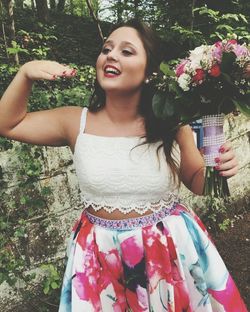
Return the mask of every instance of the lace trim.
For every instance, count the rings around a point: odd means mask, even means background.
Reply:
[[[98,217],[93,215],[87,211],[84,211],[83,214],[85,214],[91,223],[95,224],[102,227],[115,230],[115,229],[122,230],[128,230],[136,228],[139,228],[155,224],[171,214],[176,208],[177,204],[179,203],[175,202],[170,206],[172,207],[166,207],[160,210],[149,215],[144,216],[140,217],[130,218],[118,220],[109,220]]]
[[[178,197],[175,193],[171,193],[166,196],[167,197],[162,198],[159,200],[154,202],[150,202],[145,200],[140,202],[136,201],[132,202],[132,199],[128,204],[128,200],[118,201],[111,204],[113,205],[109,204],[112,202],[104,198],[100,201],[96,202],[96,201],[86,199],[83,195],[82,202],[83,204],[86,208],[91,206],[96,212],[102,209],[104,209],[106,212],[111,213],[116,210],[118,210],[124,214],[126,214],[132,211],[134,211],[141,215],[148,211],[157,212],[163,208],[168,208],[172,207],[174,203],[179,203],[179,199]]]

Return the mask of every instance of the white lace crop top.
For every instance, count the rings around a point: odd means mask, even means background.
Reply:
[[[164,206],[171,206],[176,200],[177,189],[174,185],[171,178],[170,170],[167,164],[163,148],[159,149],[159,158],[156,151],[161,142],[136,146],[145,140],[139,137],[108,137],[89,134],[84,132],[87,115],[87,108],[83,108],[81,118],[80,131],[76,141],[73,159],[80,186],[82,200],[85,208],[91,206],[97,211],[103,208],[110,213],[117,209],[124,214],[133,211],[142,214],[149,210],[156,211]]]

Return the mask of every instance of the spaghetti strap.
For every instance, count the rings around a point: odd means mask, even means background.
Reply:
[[[80,127],[79,132],[82,133],[85,131],[85,130],[87,115],[88,108],[86,107],[85,106],[82,110],[80,122]]]

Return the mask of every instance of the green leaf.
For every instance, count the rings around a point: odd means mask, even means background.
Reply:
[[[20,199],[20,203],[23,205],[27,203],[27,198],[24,196],[23,195]]]
[[[46,285],[43,289],[44,294],[47,295],[48,294],[50,289],[49,285]]]
[[[222,20],[224,20],[228,21],[233,20],[239,22],[239,16],[237,14],[233,14],[229,13],[227,14],[223,14],[221,17]]]
[[[232,100],[235,105],[245,116],[250,117],[250,97],[249,95],[245,97],[245,100]]]
[[[163,62],[160,64],[160,70],[167,76],[174,76],[175,74],[175,72],[171,69],[170,69],[169,65]]]
[[[173,116],[175,111],[174,110],[175,107],[173,98],[169,95],[166,95],[164,108],[163,111],[163,116],[164,118],[168,117],[172,117]]]
[[[58,289],[59,288],[59,284],[55,282],[52,282],[51,284],[51,288],[54,289]]]
[[[221,73],[221,78],[225,81],[232,85],[233,86],[235,86],[235,84],[231,77],[231,76],[226,73],[221,72],[223,73]]]
[[[168,88],[169,88],[169,92],[172,93],[176,94],[174,95],[177,96],[181,96],[183,93],[183,91],[179,86],[178,82],[176,80],[172,79],[169,83]]]
[[[225,73],[230,73],[231,70],[236,59],[236,56],[234,52],[224,52],[222,56],[221,69],[222,72]]]
[[[245,15],[241,14],[237,15],[242,19],[242,21],[246,23],[247,25],[248,23],[248,21]]]
[[[219,24],[216,28],[217,32],[219,30],[224,30],[229,33],[232,33],[234,29],[234,28],[228,25],[222,24],[220,26]]]
[[[159,118],[163,119],[165,103],[165,99],[166,97],[164,93],[160,91],[157,91],[153,97],[152,101],[152,105],[153,111],[156,117]]]

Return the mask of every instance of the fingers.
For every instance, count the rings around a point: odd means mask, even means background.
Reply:
[[[54,80],[58,78],[71,78],[75,76],[77,72],[76,69],[70,67],[66,65],[57,63],[58,62],[52,62],[51,66],[47,68],[46,69],[47,72],[45,73],[48,75],[49,79]]]
[[[235,175],[238,171],[238,162],[236,158],[235,154],[231,147],[231,143],[227,142],[220,147],[219,152],[220,152],[219,156],[215,160],[216,164],[215,169],[219,171],[220,176],[230,177]]]
[[[25,64],[21,67],[20,72],[22,72],[28,79],[33,80],[54,80],[58,78],[70,78],[75,76],[76,74],[76,69],[70,67],[66,65],[53,61],[46,61],[41,60],[37,61],[32,61]]]

